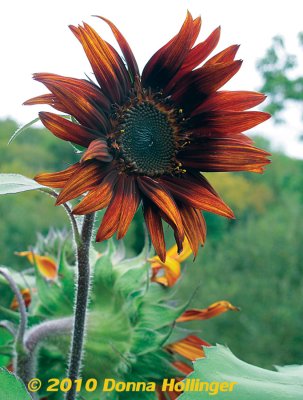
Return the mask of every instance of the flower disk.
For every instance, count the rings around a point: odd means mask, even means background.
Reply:
[[[45,73],[34,74],[34,79],[44,84],[50,92],[29,100],[25,104],[46,104],[61,112],[72,116],[71,121],[55,113],[43,112],[39,114],[42,123],[57,137],[86,148],[79,162],[63,171],[38,175],[35,179],[40,183],[61,190],[57,204],[85,195],[72,211],[76,214],[86,214],[107,208],[97,234],[97,241],[103,241],[117,233],[118,240],[124,236],[140,204],[142,204],[145,221],[156,251],[161,261],[165,262],[166,252],[162,221],[168,223],[173,229],[179,253],[186,239],[195,255],[205,240],[206,231],[203,210],[233,219],[233,213],[201,173],[221,171],[248,171],[262,173],[265,165],[269,163],[268,153],[253,146],[252,140],[242,133],[269,118],[269,114],[256,111],[246,111],[262,102],[265,97],[259,93],[244,91],[228,91],[220,90],[239,70],[242,61],[234,60],[239,46],[233,45],[213,56],[209,57],[219,41],[220,29],[216,29],[203,41],[195,45],[200,31],[201,17],[195,19],[188,13],[178,34],[153,55],[140,75],[136,60],[125,38],[111,21],[101,17],[110,27],[120,47],[123,57],[88,24],[70,28],[81,44],[92,67],[97,82]]]

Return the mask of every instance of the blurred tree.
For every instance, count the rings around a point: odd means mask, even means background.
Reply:
[[[303,77],[299,68],[298,67],[298,56],[288,53],[283,37],[277,36],[273,38],[271,47],[267,51],[264,57],[257,62],[257,67],[260,72],[264,82],[260,90],[269,96],[269,103],[265,110],[272,114],[275,122],[280,123],[284,121],[280,114],[285,108],[288,101],[303,102]],[[303,31],[298,36],[300,45],[303,46]]]

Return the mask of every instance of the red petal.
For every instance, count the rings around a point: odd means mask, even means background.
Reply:
[[[169,192],[157,181],[151,178],[147,177],[138,178],[138,184],[144,195],[148,197],[163,213],[167,217],[170,222],[175,228],[174,230],[179,232],[180,240],[182,243],[184,240],[184,234],[182,222],[180,214],[175,202],[173,198]]]
[[[201,182],[196,181],[188,175],[187,175],[182,178],[173,178],[167,177],[159,179],[161,183],[166,188],[172,193],[174,197],[183,202],[195,208],[202,210],[207,211],[230,218],[234,217],[232,210],[217,196],[210,192],[206,187],[202,186]]]
[[[179,33],[164,46],[153,55],[146,65],[142,73],[142,77],[143,87],[164,88],[181,66],[192,44],[194,23],[191,14],[188,12],[184,23],[183,24]]]
[[[188,54],[184,60],[181,68],[166,87],[165,92],[167,95],[177,83],[178,84],[183,77],[190,71],[191,71],[204,61],[213,50],[216,46],[219,40],[220,36],[220,26],[203,42],[200,43],[188,52]]]
[[[80,26],[77,28],[71,25],[70,28],[82,45],[85,52],[89,60],[95,74],[97,80],[104,93],[111,99],[113,103],[118,102],[118,103],[122,100],[126,93],[126,87],[129,86],[129,82],[126,82],[125,77],[126,70],[120,57],[96,32],[92,27],[84,23],[83,27]]]
[[[203,112],[216,111],[243,111],[252,108],[261,103],[265,100],[266,96],[260,93],[255,92],[243,91],[220,91],[211,94],[192,114],[192,116],[199,114]]]
[[[162,223],[159,213],[159,211],[148,199],[144,199],[143,204],[144,216],[147,228],[149,232],[151,239],[153,245],[157,254],[162,262],[165,262],[166,256],[166,251],[165,242]]]
[[[96,163],[87,163],[81,165],[76,173],[69,179],[64,187],[58,196],[56,204],[59,205],[77,197],[85,192],[94,188],[99,184],[106,173],[107,172],[103,171],[100,165]]]
[[[214,171],[218,172],[233,171],[240,171],[263,172],[263,167],[271,162],[267,158],[270,154],[267,152],[237,140],[229,139],[217,139],[209,138],[198,144],[193,145],[183,152],[178,155],[179,158],[185,167],[197,168],[206,172]]]
[[[244,131],[248,130],[265,121],[271,117],[271,115],[267,113],[255,111],[241,111],[237,112],[227,111],[222,112],[208,112],[202,113],[191,118],[190,123],[193,128],[193,136],[205,136],[228,133],[226,134],[238,134]]]
[[[230,62],[234,60],[235,57],[240,46],[238,45],[232,45],[217,54],[210,59],[204,64],[206,65],[210,65],[220,63]]]
[[[78,171],[80,165],[81,164],[77,163],[73,165],[62,171],[53,173],[41,173],[43,174],[36,175],[34,179],[40,184],[54,188],[63,188],[68,180],[69,180],[74,173]]]
[[[200,245],[202,245],[205,243],[206,235],[206,224],[203,216],[200,210],[181,204],[183,205],[179,205],[179,210],[181,215],[186,237],[187,237],[191,248],[193,252],[195,257],[196,257]]]
[[[91,142],[88,148],[83,155],[81,159],[81,162],[86,161],[91,159],[95,159],[99,160],[103,162],[109,162],[113,160],[113,156],[109,153],[107,143],[105,139],[100,139],[95,140]]]
[[[86,214],[97,211],[106,207],[107,207],[112,197],[113,193],[117,180],[117,171],[113,170],[107,174],[102,181],[96,188],[91,190],[77,206],[73,210],[73,214],[79,215]]]
[[[41,121],[47,129],[48,129],[56,136],[61,139],[66,141],[70,141],[76,144],[86,147],[90,144],[90,142],[97,138],[97,134],[88,128],[83,127],[82,125],[76,124],[72,122],[67,119],[55,114],[47,112],[40,112],[39,115]]]
[[[110,21],[104,17],[98,16],[98,18],[100,18],[106,22],[110,27],[121,49],[127,64],[129,72],[132,78],[133,81],[135,77],[137,74],[139,77],[139,71],[137,63],[133,53],[128,43],[124,37],[114,24]]]
[[[50,93],[42,95],[30,99],[24,102],[23,105],[31,105],[46,104],[51,106],[57,110],[63,112],[65,112],[66,111],[64,105],[59,102],[54,94]]]
[[[181,84],[176,86],[173,90],[172,95],[172,100],[184,107],[188,111],[194,109],[210,94],[216,91],[233,77],[241,67],[242,61],[234,61],[230,62],[205,66],[205,65],[193,71],[185,76]]]
[[[124,237],[133,218],[137,210],[139,205],[140,199],[138,188],[135,179],[132,177],[127,177],[125,181],[124,194],[123,202],[122,203],[120,219],[118,229],[117,235],[117,239]]]
[[[125,180],[127,179],[124,174],[119,175],[117,183],[114,194],[106,211],[101,224],[99,228],[97,233],[96,240],[99,242],[106,240],[113,236],[118,229],[120,221],[121,211],[123,203],[124,198],[124,194]]]
[[[83,79],[79,79],[75,78],[67,77],[60,75],[48,73],[37,73],[33,75],[33,79],[40,82],[44,84],[48,87],[48,85],[52,85],[56,87],[63,87],[68,88],[73,91],[78,90],[80,96],[88,100],[92,100],[96,105],[106,112],[110,111],[111,104],[107,97],[103,94],[99,87],[90,81]]]

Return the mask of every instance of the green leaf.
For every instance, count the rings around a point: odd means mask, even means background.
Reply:
[[[218,382],[219,384],[225,382],[231,383],[236,382],[232,391],[220,391],[220,387],[217,386],[218,392],[214,393],[216,389],[213,383],[211,394],[211,385],[209,385],[209,391],[186,391],[179,398],[182,400],[208,399],[214,395],[217,400],[233,399],[246,400],[301,400],[303,397],[303,378],[298,379],[298,375],[284,369],[284,373],[267,370],[248,364],[240,360],[227,348],[221,345],[217,345],[209,348],[204,348],[206,358],[197,360],[194,364],[194,372],[189,375],[185,382],[188,380],[198,379],[202,382]]]
[[[7,400],[31,400],[31,397],[27,391],[22,381],[13,374],[3,368],[0,368],[0,382],[1,394],[1,398]]]
[[[31,179],[19,174],[0,174],[0,194],[12,194],[27,191],[41,189],[46,187],[44,186],[43,186]]]
[[[11,137],[8,143],[9,144],[18,136],[29,128],[41,119],[38,117],[28,123],[18,128]]]

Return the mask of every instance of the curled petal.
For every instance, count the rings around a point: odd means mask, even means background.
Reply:
[[[103,162],[109,162],[113,160],[113,156],[109,153],[107,143],[105,139],[100,138],[95,140],[90,143],[88,148],[83,155],[81,159],[81,162],[88,161],[86,160],[96,159]]]
[[[182,315],[182,316],[177,319],[177,322],[186,322],[196,320],[204,320],[212,318],[217,316],[228,311],[239,311],[241,310],[237,307],[233,306],[230,302],[226,301],[219,301],[212,304],[208,307],[205,309],[196,309],[186,310]]]
[[[54,259],[50,258],[52,257],[41,256],[30,251],[23,251],[25,252],[21,252],[15,253],[19,256],[23,256],[22,257],[26,256],[31,264],[36,264],[37,267],[42,276],[48,279],[52,280],[56,279],[58,272],[58,268],[57,264]]]
[[[179,263],[176,259],[167,256],[165,262],[160,264],[161,268],[165,271],[163,276],[157,276],[157,274],[155,274],[152,278],[152,282],[157,282],[163,285],[163,286],[167,286],[170,287],[174,285],[180,277],[181,273],[181,268],[180,261]],[[156,268],[157,272],[159,271],[159,268]],[[152,267],[153,269],[153,265],[152,263]]]
[[[27,288],[25,289],[20,290],[22,296],[26,306],[27,307],[30,305],[31,301],[31,293],[30,289]],[[10,306],[11,309],[13,310],[17,310],[19,306],[18,300],[17,299],[15,295]]]
[[[77,163],[73,165],[62,171],[53,173],[43,173],[35,176],[35,180],[42,185],[47,186],[54,188],[63,188],[68,180],[70,179],[73,174],[77,172],[81,164]]]

